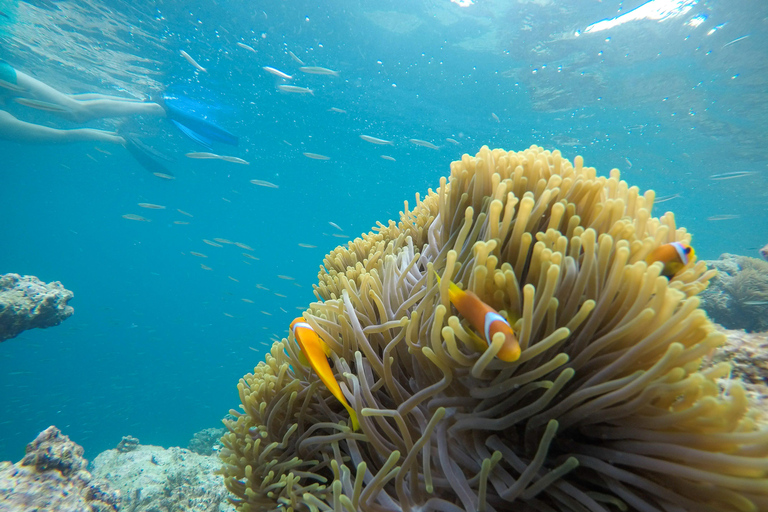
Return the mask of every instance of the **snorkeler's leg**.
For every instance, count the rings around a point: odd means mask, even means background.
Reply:
[[[38,101],[19,101],[24,105],[45,110],[72,121],[81,122],[99,118],[127,116],[136,114],[160,117],[165,117],[165,109],[157,103],[120,100],[105,98],[83,100],[75,99],[70,95],[65,94],[42,82],[16,69],[17,86],[26,90],[26,96]]]
[[[125,140],[120,136],[114,133],[101,130],[87,128],[66,130],[56,129],[21,121],[6,111],[0,110],[0,139],[33,144],[57,144],[86,141],[102,142],[118,144],[124,144]]]
[[[65,111],[75,111],[78,107],[78,102],[71,98],[67,95],[44,83],[20,71],[15,70],[16,76],[16,85],[25,92],[24,96],[29,97],[61,107]]]
[[[101,94],[97,93],[78,93],[76,94],[69,94],[68,96],[73,99],[77,101],[91,100],[100,99],[106,99],[118,101],[131,102],[140,103],[145,101],[137,98],[129,98],[118,96]]]
[[[81,121],[85,121],[94,119],[135,115],[144,115],[158,117],[166,117],[166,110],[159,104],[151,102],[141,102],[106,99],[95,99],[91,100],[75,101],[78,105],[77,120]]]

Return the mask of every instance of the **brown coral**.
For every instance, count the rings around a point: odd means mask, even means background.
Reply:
[[[691,265],[670,281],[660,276],[661,264],[646,265],[643,258],[658,245],[676,240],[690,242],[690,235],[675,227],[674,216],[650,217],[655,194],[628,186],[614,169],[609,177],[598,177],[595,170],[535,147],[519,153],[485,149],[452,164],[450,177],[409,211],[407,203],[399,223],[391,222],[327,255],[316,291],[319,300],[303,315],[330,345],[336,375],[361,420],[361,431],[352,432],[344,409],[302,363],[293,337],[273,345],[270,355],[238,384],[243,408],[222,440],[225,480],[241,511],[287,508],[297,510],[485,510],[572,511],[645,510],[755,511],[768,509],[768,432],[757,430],[749,416],[743,389],[735,383],[725,395],[715,381],[729,372],[726,364],[702,369],[701,358],[724,340],[699,308],[697,295],[712,277],[703,264]],[[455,314],[447,297],[448,277],[515,319],[523,356],[511,364],[495,358],[500,346],[495,340],[488,349],[476,346],[463,319]],[[438,287],[433,269],[445,278]]]
[[[760,332],[768,330],[768,262],[750,257],[727,254],[722,254],[718,260],[707,261],[708,267],[716,269],[718,273],[709,286],[700,296],[703,308],[714,321],[730,329],[745,329],[750,332]]]
[[[119,493],[110,489],[107,485],[94,479],[86,469],[88,462],[83,456],[83,448],[72,441],[54,426],[51,426],[38,435],[35,440],[27,445],[25,457],[15,465],[8,462],[0,462],[0,512],[40,511],[75,512],[115,512],[119,510],[120,498]]]

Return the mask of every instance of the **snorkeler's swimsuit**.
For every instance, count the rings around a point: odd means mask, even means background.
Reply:
[[[0,87],[1,87],[15,91],[18,91],[16,70],[9,64],[5,60],[0,60]]]

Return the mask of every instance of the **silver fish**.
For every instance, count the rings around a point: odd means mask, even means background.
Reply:
[[[290,93],[305,94],[309,94],[314,96],[313,90],[305,87],[296,86],[292,85],[278,85],[278,89],[284,92]]]
[[[382,139],[366,135],[360,135],[360,138],[365,141],[371,143],[379,145],[391,145],[394,143],[391,141]]]
[[[267,66],[264,66],[263,69],[269,73],[280,78],[282,78],[288,80],[292,79],[292,76],[285,73],[275,68]]]
[[[29,90],[27,89],[19,86],[10,82],[8,82],[4,80],[0,80],[0,87],[16,92],[26,92]]]
[[[724,214],[720,215],[717,215],[709,217],[705,220],[710,221],[721,221],[732,220],[740,218],[740,215],[734,214]]]
[[[418,139],[409,139],[409,143],[410,142],[418,146],[420,146],[425,147],[430,149],[439,150],[439,147],[427,141]]]
[[[250,163],[246,161],[237,157],[216,154],[212,153],[204,152],[193,152],[185,154],[188,158],[197,159],[215,159],[233,163],[248,165]]]
[[[275,184],[267,181],[254,179],[249,182],[255,185],[261,186],[269,188],[278,188],[278,185]]]
[[[324,75],[333,76],[339,76],[339,72],[337,71],[322,67],[314,66],[303,66],[298,69],[301,71],[308,74]]]
[[[304,66],[304,62],[291,51],[288,51],[290,57],[301,66]]]
[[[239,42],[236,43],[237,46],[247,50],[254,53],[257,53],[255,49],[252,47],[246,44]]]
[[[723,180],[739,178],[749,176],[755,173],[752,171],[732,171],[734,172],[729,172],[718,174],[716,174],[709,176],[709,179],[714,180]]]
[[[192,152],[186,154],[187,158],[198,159],[219,159],[220,155],[215,154],[206,152]]]
[[[725,48],[739,42],[748,38],[749,36],[749,34],[742,36],[731,41],[723,45],[722,48]]]
[[[241,164],[246,165],[250,165],[250,163],[249,162],[237,157],[229,156],[220,156],[220,159],[227,162]]]
[[[676,199],[681,197],[680,193],[664,196],[659,197],[655,199],[654,204],[657,204],[665,202]]]
[[[151,222],[151,220],[139,215],[131,214],[126,214],[121,217],[128,220],[132,220],[146,222]]]
[[[330,157],[321,154],[306,152],[304,152],[303,155],[308,158],[316,160],[330,160]]]
[[[180,55],[186,59],[189,63],[199,71],[202,72],[207,73],[207,69],[203,67],[199,64],[186,52],[184,50],[180,50]]]

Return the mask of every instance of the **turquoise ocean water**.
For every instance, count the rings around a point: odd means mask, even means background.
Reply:
[[[94,92],[154,99],[166,88],[210,105],[212,119],[241,138],[237,148],[215,143],[212,152],[244,158],[250,165],[186,158],[185,153],[208,150],[184,137],[164,118],[89,121],[85,126],[138,134],[144,142],[174,159],[166,165],[176,179],[161,179],[144,170],[121,145],[84,143],[56,146],[0,142],[0,273],[32,274],[47,282],[59,280],[74,293],[75,314],[56,328],[26,332],[0,345],[0,460],[19,460],[25,444],[52,423],[85,448],[89,459],[131,434],[145,444],[185,446],[194,432],[214,425],[239,402],[235,385],[314,297],[311,290],[324,255],[339,244],[397,216],[405,201],[436,187],[452,161],[485,145],[521,150],[533,144],[560,150],[570,159],[580,154],[603,175],[616,166],[629,183],[673,198],[657,206],[653,214],[674,210],[679,225],[689,228],[699,257],[711,260],[726,252],[755,256],[768,238],[768,3],[749,1],[477,1],[464,7],[448,0],[283,2],[229,1],[0,1],[0,60],[67,93]],[[1,108],[26,121],[64,129],[81,126],[7,100]],[[338,77],[301,73],[298,61],[338,71]],[[289,84],[310,88],[314,95],[283,92],[276,86]],[[294,77],[285,82],[263,70],[268,65]],[[360,139],[361,133],[394,142],[378,146]],[[208,71],[201,73],[179,54],[182,49]],[[218,237],[250,247],[207,245]],[[746,170],[743,177],[721,180],[710,176]],[[415,145],[409,139],[427,140],[439,149]],[[138,203],[162,204],[166,209],[143,209]],[[307,159],[304,152],[326,155],[328,160]],[[279,188],[256,186],[250,180],[265,180]],[[122,218],[126,214],[141,215],[151,223]]]

